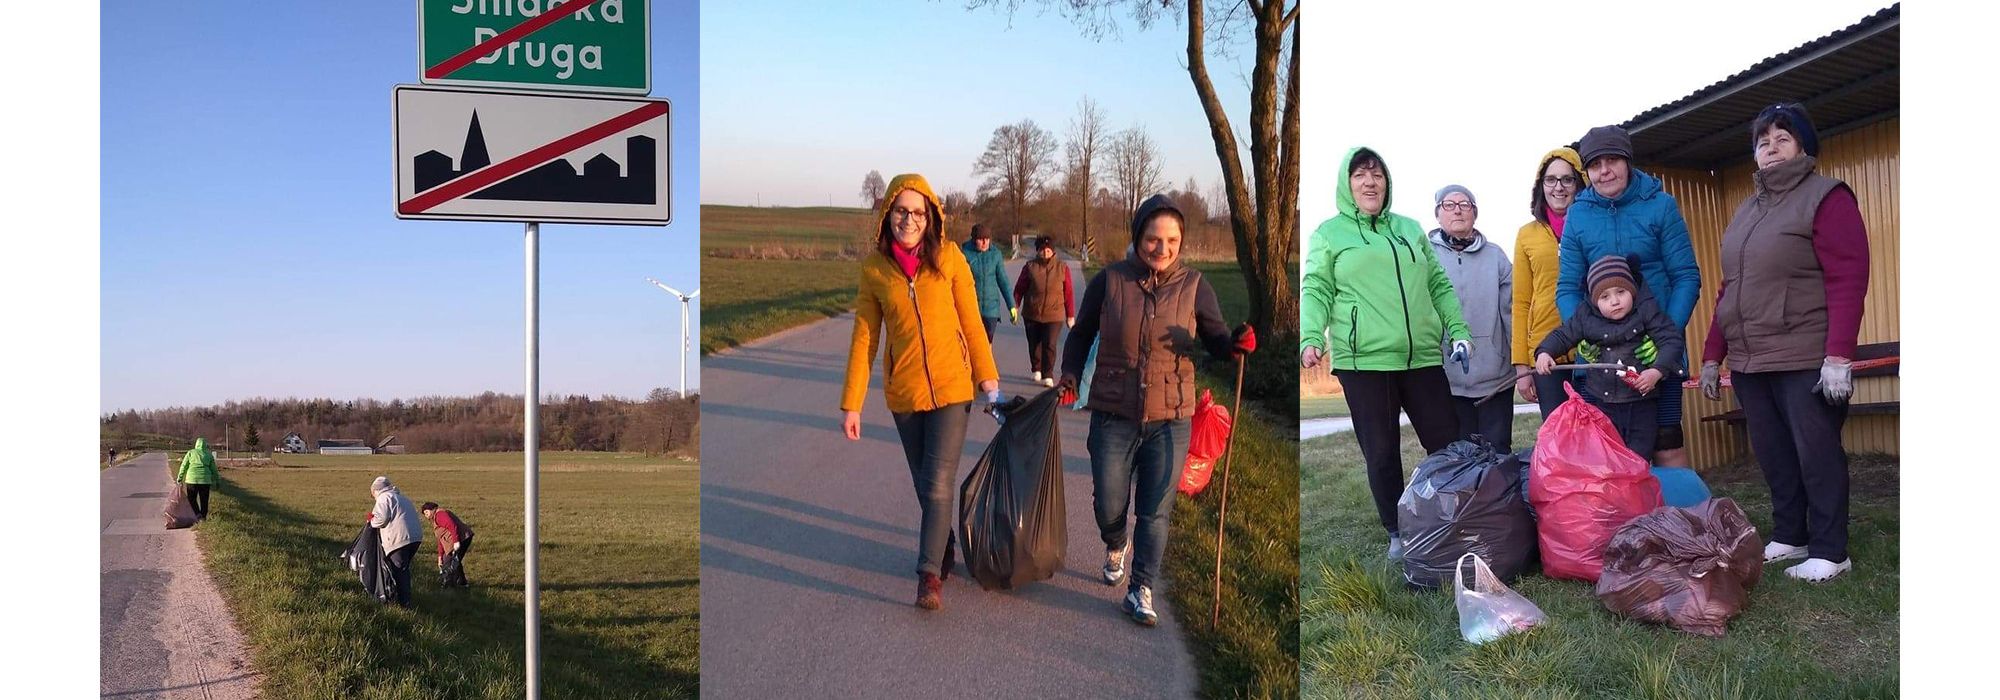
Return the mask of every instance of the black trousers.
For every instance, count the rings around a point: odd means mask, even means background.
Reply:
[[[1447,376],[1441,366],[1403,371],[1335,371],[1350,409],[1354,434],[1362,453],[1380,522],[1392,536],[1398,532],[1396,506],[1404,487],[1399,413],[1407,413],[1425,453],[1437,452],[1456,439],[1458,426]]]
[[[1534,375],[1534,383],[1541,416],[1545,419],[1557,407],[1567,400],[1567,395],[1564,389],[1569,372],[1553,372],[1548,375]]]
[[[184,484],[184,489],[188,502],[198,519],[205,519],[209,511],[209,501],[210,485],[204,484]]]
[[[464,571],[464,559],[472,547],[472,537],[467,537],[460,540],[458,549],[447,554],[448,558],[452,560],[455,565],[452,569],[456,574],[443,582],[447,585],[455,585],[468,588],[469,582]]]
[[[1026,325],[1026,331],[1029,347],[1031,371],[1041,372],[1045,377],[1059,372],[1059,363],[1058,346],[1065,324],[1059,321],[1047,323],[1028,321]]]
[[[1512,453],[1513,404],[1512,399],[1513,390],[1510,385],[1505,391],[1506,395],[1494,397],[1480,404],[1475,399],[1453,396],[1452,400],[1457,420],[1457,433],[1455,439],[1463,440],[1475,435],[1481,435],[1501,453]]]
[[[994,336],[994,332],[1000,320],[998,317],[982,317],[982,322],[985,333],[990,345],[993,341]]]
[[[917,572],[948,577],[944,562],[956,511],[953,505],[957,474],[971,402],[944,405],[936,410],[891,414],[904,450],[921,511]]]
[[[1816,369],[1785,372],[1733,373],[1733,384],[1745,417],[1750,446],[1772,492],[1773,516],[1772,541],[1808,547],[1810,556],[1838,563],[1847,559],[1850,488],[1848,462],[1841,440],[1841,430],[1848,413],[1847,405],[1831,406],[1811,390],[1820,377]]]
[[[395,601],[399,606],[410,607],[411,583],[411,572],[410,567],[414,551],[421,542],[413,542],[383,555],[383,562],[389,569],[395,585]]]
[[[1626,446],[1649,465],[1653,463],[1660,428],[1657,419],[1659,409],[1657,397],[1648,397],[1629,403],[1604,403],[1596,404],[1608,417]]]

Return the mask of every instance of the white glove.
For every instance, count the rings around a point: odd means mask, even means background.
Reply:
[[[1814,387],[1815,392],[1821,394],[1830,405],[1846,404],[1853,394],[1853,384],[1851,362],[1844,358],[1829,357],[1824,358],[1819,380]]]

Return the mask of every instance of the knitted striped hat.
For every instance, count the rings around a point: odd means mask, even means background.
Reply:
[[[1596,298],[1607,286],[1622,286],[1629,292],[1636,296],[1637,290],[1631,265],[1625,258],[1618,256],[1605,256],[1594,262],[1587,271],[1586,282],[1592,299]]]

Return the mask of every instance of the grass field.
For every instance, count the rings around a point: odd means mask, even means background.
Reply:
[[[226,470],[208,521],[198,527],[204,553],[266,678],[260,694],[277,698],[517,698],[523,695],[522,454],[485,454],[378,456],[277,455],[277,467]],[[692,463],[627,454],[542,453],[540,507],[543,675],[546,698],[695,697],[698,693],[698,467]],[[337,555],[354,537],[372,506],[367,484],[378,474],[387,474],[415,504],[432,499],[463,517],[477,533],[465,566],[473,588],[447,591],[436,584],[433,534],[428,526],[413,566],[413,609],[385,607],[373,602]]]
[[[712,252],[763,246],[780,246],[803,249],[837,249],[853,240],[872,217],[867,210],[843,208],[760,208],[705,205],[701,206],[703,316],[700,351],[705,354],[845,312],[851,307],[858,270],[855,262],[836,260],[764,259],[717,257]]]
[[[1348,405],[1343,395],[1315,396],[1307,395],[1301,397],[1300,410],[1300,417],[1307,420],[1319,418],[1338,417],[1346,417],[1350,415]]]
[[[1615,617],[1600,606],[1587,583],[1524,575],[1515,587],[1550,616],[1546,627],[1476,647],[1461,640],[1450,590],[1424,593],[1407,591],[1384,557],[1385,534],[1376,519],[1353,435],[1344,433],[1306,441],[1301,448],[1302,555],[1304,611],[1301,687],[1306,697],[1789,698],[1877,698],[1898,696],[1899,603],[1897,465],[1893,458],[1856,459],[1853,468],[1851,551],[1856,569],[1834,582],[1818,585],[1789,580],[1778,565],[1771,565],[1723,639],[1711,639]],[[1737,467],[1702,474],[1717,497],[1734,497],[1763,534],[1769,531],[1769,493],[1754,468]],[[1515,449],[1532,445],[1539,416],[1517,417]],[[1403,429],[1406,472],[1417,464],[1423,452],[1408,428]]]

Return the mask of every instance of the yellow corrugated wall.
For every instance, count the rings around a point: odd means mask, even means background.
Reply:
[[[1870,281],[1858,342],[1865,344],[1900,340],[1899,323],[1899,119],[1890,119],[1823,140],[1818,172],[1845,181],[1856,193],[1868,232],[1870,248]],[[1753,164],[1746,161],[1717,174],[1689,170],[1641,167],[1661,177],[1666,188],[1675,196],[1688,223],[1702,274],[1702,296],[1689,325],[1689,343],[1693,365],[1699,367],[1702,342],[1712,320],[1714,294],[1721,281],[1720,238],[1737,205],[1753,194]],[[1685,395],[1685,427],[1692,460],[1698,468],[1734,462],[1748,454],[1740,430],[1719,422],[1702,423],[1701,418],[1735,409],[1734,398],[1726,393],[1721,402],[1710,402],[1691,389]],[[1848,452],[1899,454],[1899,418],[1894,415],[1852,416],[1842,434]],[[1873,377],[1857,380],[1855,403],[1899,401],[1899,377]]]

